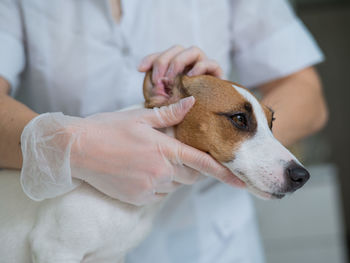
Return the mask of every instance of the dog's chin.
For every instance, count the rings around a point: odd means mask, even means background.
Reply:
[[[238,177],[243,181],[244,181],[247,187],[247,188],[251,193],[259,198],[266,200],[278,199],[282,199],[287,194],[275,192],[270,192],[262,190],[259,188],[247,178],[246,177],[241,175],[241,176]]]
[[[260,189],[253,185],[249,185],[248,188],[249,191],[253,194],[259,198],[266,200],[281,199],[286,196],[284,195],[286,194],[278,193],[273,193],[264,191]]]
[[[246,174],[237,169],[232,169],[232,167],[228,166],[228,167],[239,179],[243,181],[246,185],[247,190],[251,192],[252,194],[261,199],[267,200],[278,199],[282,199],[286,194],[284,193],[276,192],[272,190],[270,191],[263,190],[256,186],[246,175]]]

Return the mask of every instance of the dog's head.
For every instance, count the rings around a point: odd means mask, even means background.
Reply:
[[[275,139],[272,133],[273,111],[258,101],[248,90],[237,84],[210,76],[205,75],[193,77],[184,76],[178,76],[172,84],[164,82],[165,89],[155,88],[151,80],[151,72],[147,72],[144,82],[145,107],[149,108],[158,107],[174,103],[185,97],[194,96],[196,100],[195,104],[180,124],[175,129],[175,137],[184,143],[208,153],[214,158],[228,168],[245,183],[250,191],[256,195],[265,199],[280,198],[304,185],[309,178],[309,173],[289,151]]]

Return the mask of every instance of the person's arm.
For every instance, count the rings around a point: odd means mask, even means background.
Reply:
[[[276,138],[284,145],[288,146],[305,137],[321,129],[327,121],[328,115],[327,107],[323,95],[322,86],[317,73],[313,67],[309,67],[291,75],[262,85],[259,88],[263,95],[262,102],[274,110],[276,119],[273,124],[273,132]]]
[[[5,79],[0,77],[0,168],[9,168],[20,169],[22,166],[22,157],[20,141],[21,134],[25,125],[37,115],[37,114],[27,107],[9,96],[8,93],[10,89],[10,85]]]

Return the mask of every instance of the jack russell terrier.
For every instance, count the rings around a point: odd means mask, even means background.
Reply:
[[[32,201],[23,194],[18,176],[11,174],[0,175],[0,261],[4,263],[39,263],[122,262],[126,253],[143,239],[151,228],[153,219],[159,207],[159,203],[141,207],[130,205],[108,197],[84,182],[73,191],[59,197],[39,202]],[[187,96],[194,96],[197,101],[181,123],[174,128],[168,128],[166,133],[174,136],[184,143],[208,153],[245,182],[249,191],[258,196],[265,199],[281,198],[301,187],[309,179],[309,174],[292,154],[275,139],[271,132],[273,117],[273,111],[261,104],[249,91],[237,84],[205,75],[193,77],[178,76],[172,85],[168,84],[163,91],[152,86],[150,71],[145,76],[143,89],[145,100],[145,107],[150,108],[171,104]]]

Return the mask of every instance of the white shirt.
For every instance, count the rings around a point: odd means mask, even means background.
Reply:
[[[312,38],[284,0],[143,0],[132,0],[122,1],[123,17],[120,25],[116,24],[112,16],[108,0],[0,0],[0,75],[10,82],[12,95],[39,113],[60,111],[68,115],[85,116],[100,112],[116,110],[142,101],[142,74],[136,71],[136,66],[145,55],[164,50],[177,43],[186,46],[197,45],[211,58],[216,60],[222,67],[227,78],[232,70],[237,81],[249,87],[290,74],[321,61],[322,54]],[[155,229],[147,240],[129,256],[128,262],[263,262],[256,232],[254,214],[247,192],[208,180],[191,187],[184,187],[172,196],[157,219]]]

